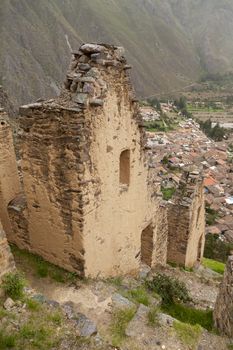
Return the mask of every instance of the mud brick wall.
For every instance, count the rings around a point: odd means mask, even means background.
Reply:
[[[138,271],[141,260],[141,234],[148,225],[153,232],[150,236],[151,256],[151,265],[155,264],[154,253],[159,248],[158,257],[162,255],[162,248],[158,247],[157,234],[158,234],[159,200],[156,196],[157,189],[149,173],[145,151],[145,135],[142,121],[128,73],[129,67],[123,55],[123,48],[101,44],[84,44],[73,55],[61,95],[56,99],[20,107],[20,114],[22,171],[27,206],[21,206],[13,201],[8,209],[15,223],[14,230],[19,231],[17,228],[23,216],[24,229],[15,236],[19,246],[24,246],[48,260],[69,270],[78,272],[83,275],[100,276],[108,276]]]

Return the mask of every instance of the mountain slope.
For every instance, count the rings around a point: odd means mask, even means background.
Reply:
[[[229,40],[233,32],[232,13],[233,1],[221,0],[221,6],[217,0],[198,0],[194,2],[189,0],[39,0],[0,0],[0,37],[1,41],[0,60],[0,80],[14,102],[19,104],[29,102],[40,97],[48,97],[57,93],[64,76],[70,58],[70,54],[65,37],[67,35],[73,49],[77,48],[81,42],[89,41],[108,42],[124,46],[126,50],[126,54],[133,67],[133,79],[139,96],[147,96],[159,91],[170,91],[189,84],[198,79],[203,70],[220,71],[233,70],[233,43]]]

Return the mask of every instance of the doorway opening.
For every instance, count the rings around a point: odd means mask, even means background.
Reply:
[[[153,228],[151,224],[150,224],[142,231],[141,238],[141,262],[151,267],[152,263],[153,245]]]

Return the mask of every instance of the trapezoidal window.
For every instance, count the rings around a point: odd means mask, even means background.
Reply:
[[[130,184],[130,150],[126,150],[122,152],[120,156],[120,174],[119,178],[120,184],[129,186],[128,185]]]

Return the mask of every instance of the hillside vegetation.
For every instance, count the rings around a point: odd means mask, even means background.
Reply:
[[[231,38],[233,27],[232,17],[233,7],[232,1],[222,0],[106,0],[42,0],[38,1],[24,0],[0,0],[0,38],[1,42],[0,59],[0,82],[8,92],[14,103],[20,104],[32,101],[40,97],[51,97],[59,91],[59,85],[63,78],[70,59],[70,55],[65,36],[67,35],[73,48],[77,48],[81,42],[90,41],[108,42],[124,46],[129,60],[134,67],[133,77],[137,92],[141,96],[149,96],[159,91],[163,92],[172,91],[188,85],[199,79],[204,72],[221,73],[233,70],[233,44]]]

